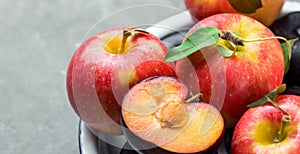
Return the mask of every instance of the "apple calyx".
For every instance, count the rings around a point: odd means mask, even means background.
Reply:
[[[160,104],[158,108],[155,112],[155,116],[156,118],[159,122],[161,127],[176,128],[183,126],[188,122],[189,118],[189,112],[184,108],[185,104],[189,103],[200,97],[202,95],[199,93],[196,95],[195,95],[183,102],[174,101],[164,102]]]
[[[150,33],[144,30],[138,29],[132,29],[134,30],[130,29],[127,28],[123,30],[122,38],[121,40],[120,47],[118,49],[118,54],[120,54],[124,53],[125,49],[125,45],[127,41],[130,36],[134,37],[137,33],[141,33],[148,34]]]

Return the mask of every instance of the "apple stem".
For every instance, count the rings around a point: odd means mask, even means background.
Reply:
[[[226,30],[222,30],[218,35],[219,37],[225,40],[229,41],[235,45],[235,46],[240,45],[240,46],[244,46],[244,44],[241,38],[240,38],[231,32]]]
[[[278,39],[282,40],[286,42],[289,50],[289,54],[291,51],[291,44],[286,38],[279,36],[268,37],[264,38],[252,39],[246,39],[242,37],[241,36],[239,33],[235,33],[238,35],[236,35],[232,32],[227,30],[223,30],[219,32],[218,36],[223,39],[231,42],[231,44],[233,44],[236,51],[236,46],[244,46],[244,43],[247,42],[256,42],[269,40],[274,39]]]
[[[286,127],[291,124],[291,116],[289,115],[283,115],[281,121],[281,126],[279,130],[275,139],[273,140],[277,143],[283,141],[286,137],[287,136],[286,131]]]
[[[121,41],[121,44],[118,50],[118,54],[122,54],[123,53],[125,49],[125,45],[127,40],[129,36],[132,36],[132,31],[128,29],[124,29]]]
[[[274,39],[278,39],[282,40],[286,42],[289,48],[291,47],[290,43],[289,42],[286,38],[279,36],[275,36],[271,37],[261,38],[255,39],[251,39],[239,38],[244,42],[253,42],[264,41]]]
[[[190,103],[198,98],[199,98],[203,95],[200,93],[197,94],[188,99],[183,103],[187,104]]]
[[[255,39],[246,39],[242,38],[240,39],[244,42],[253,42],[264,41],[273,39],[277,39],[285,41],[287,45],[287,51],[285,52],[288,52],[288,57],[289,61],[291,59],[292,45],[286,38],[279,36],[272,36],[274,37],[270,37]]]
[[[270,98],[271,97],[266,97],[268,101],[269,102],[276,108],[278,109],[286,115],[290,116],[290,114],[279,106],[278,103],[277,103]],[[282,90],[281,88],[280,91]]]
[[[128,37],[133,36],[137,35],[135,34],[137,33],[148,34],[150,33],[146,31],[141,29],[136,29],[132,30],[128,29],[124,29],[123,32],[122,38],[121,40],[121,44],[118,50],[118,54],[120,54],[124,53],[126,42],[128,38]]]
[[[244,42],[256,42],[269,40],[274,39],[279,39],[285,41],[288,45],[289,48],[291,46],[289,42],[286,38],[279,36],[268,37],[264,38],[252,39],[246,39],[242,37],[241,36],[241,35],[237,33],[238,35],[238,36],[233,33],[233,32],[227,30],[223,30],[218,34],[219,36],[219,37],[225,40],[227,40],[231,42],[235,45],[237,45],[244,46]]]
[[[290,58],[291,54],[292,46],[290,42],[285,38],[280,36],[273,36],[275,37],[270,37],[255,39],[246,39],[242,38],[240,39],[244,42],[253,42],[264,41],[273,39],[277,39],[282,40],[286,42],[288,48],[289,58],[290,60],[291,56]]]

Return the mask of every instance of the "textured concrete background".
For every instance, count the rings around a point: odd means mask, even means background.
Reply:
[[[48,0],[0,0],[0,101],[1,105],[0,110],[0,154],[38,154],[42,153],[57,154],[69,154],[78,153],[77,129],[79,120],[69,104],[66,96],[65,83],[66,68],[73,53],[92,26],[115,11],[131,6],[139,4],[161,4],[170,6],[184,10],[183,0],[108,0],[58,0],[54,1]],[[152,12],[146,10],[135,13],[135,18],[130,19],[133,23],[147,20],[158,21],[171,13],[163,9],[157,9]],[[92,29],[91,34],[95,31],[99,31],[114,24],[113,22],[106,24],[102,22]],[[144,14],[149,16],[143,19]],[[117,20],[126,20],[126,18]],[[115,21],[111,19],[107,21]]]

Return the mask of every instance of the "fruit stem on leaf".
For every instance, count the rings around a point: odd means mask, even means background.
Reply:
[[[281,125],[276,137],[275,136],[274,142],[278,143],[282,141],[286,138],[287,134],[286,133],[286,127],[290,125],[292,120],[290,115],[283,115],[281,121]]]
[[[123,32],[122,39],[121,40],[121,44],[118,50],[118,54],[122,54],[123,53],[125,49],[125,45],[127,40],[129,36],[132,36],[132,31],[128,29],[124,29]]]
[[[185,101],[186,102],[183,102],[187,104],[190,103],[198,98],[200,98],[202,95],[203,94],[199,93],[195,95]]]

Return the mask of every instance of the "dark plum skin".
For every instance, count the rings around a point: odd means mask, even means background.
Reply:
[[[285,76],[284,81],[287,85],[288,87],[292,86],[296,86],[300,87],[300,40],[299,40],[295,42],[292,48],[292,55],[290,63],[289,71],[288,72]]]
[[[298,40],[293,46],[292,53],[292,57],[290,63],[290,69],[289,67],[290,71],[289,72],[292,77],[292,79],[294,79],[295,80],[294,85],[300,86],[300,40]],[[298,38],[300,39],[300,34]],[[300,27],[300,24],[299,22],[299,26]],[[300,30],[300,28],[299,27],[299,30]]]
[[[270,28],[275,35],[279,36],[283,36],[287,38],[288,39],[299,38],[299,29],[298,29],[300,25],[300,11],[296,11],[298,12],[292,12],[285,15],[275,21],[270,27]]]
[[[226,129],[225,132],[224,139],[225,149],[228,154],[230,153],[231,143],[232,138],[234,130],[234,128],[228,128],[230,129]]]
[[[289,87],[293,86],[297,86],[300,87],[300,11],[296,11],[298,12],[292,12],[282,17],[274,22],[270,27],[270,28],[274,34],[278,36],[282,36],[288,39],[293,39],[298,38],[298,41],[295,42],[292,48],[292,52],[289,70],[285,76],[284,81],[287,85]]]

